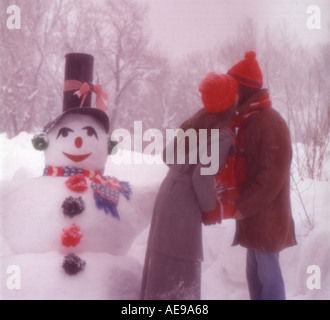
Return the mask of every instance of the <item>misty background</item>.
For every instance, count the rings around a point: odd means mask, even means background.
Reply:
[[[235,63],[244,57],[245,50],[255,50],[264,76],[264,87],[269,88],[274,108],[280,112],[289,124],[294,144],[306,146],[296,159],[296,168],[302,176],[318,180],[330,178],[323,172],[323,165],[329,153],[330,95],[330,4],[328,0],[275,0],[228,1],[218,0],[102,0],[95,1],[79,0],[18,0],[14,2],[21,8],[21,30],[9,30],[6,26],[6,9],[13,1],[1,0],[0,7],[0,69],[0,131],[12,137],[23,131],[30,133],[39,132],[45,124],[61,113],[65,55],[70,52],[84,52],[94,55],[94,84],[102,84],[109,97],[107,107],[112,129],[125,128],[132,132],[135,119],[143,121],[143,129],[154,128],[162,130],[177,127],[202,106],[198,90],[199,81],[209,72],[225,73]],[[309,5],[318,5],[321,10],[321,30],[311,30],[305,25],[309,15],[305,12]]]

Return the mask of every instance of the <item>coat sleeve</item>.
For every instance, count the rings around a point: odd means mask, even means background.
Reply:
[[[258,213],[264,209],[273,202],[280,192],[290,175],[290,171],[292,156],[292,148],[289,130],[283,120],[273,123],[268,124],[262,128],[259,153],[255,155],[257,169],[257,173],[252,181],[247,181],[247,187],[244,191],[241,198],[236,201],[236,206],[243,216],[248,217]]]
[[[194,169],[193,173],[192,178],[193,187],[201,209],[204,213],[215,209],[217,205],[217,201],[215,195],[215,181],[214,183],[215,174],[203,174],[202,169],[210,166],[210,164],[203,164],[199,162]],[[217,158],[215,161],[218,165],[218,171],[223,165],[228,155],[230,149],[233,143],[233,134],[230,130],[226,128],[221,130],[219,134],[219,139],[216,140],[208,144],[207,153],[211,154],[212,145],[218,144],[214,150],[218,150],[217,155],[216,153]],[[201,153],[199,156],[202,157]]]

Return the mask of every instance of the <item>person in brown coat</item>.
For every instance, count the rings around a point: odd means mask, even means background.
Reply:
[[[247,265],[246,269],[248,285],[251,299],[264,300],[282,300],[286,298],[284,283],[279,262],[279,252],[288,247],[296,245],[296,241],[290,201],[290,169],[292,158],[292,148],[289,129],[281,115],[272,107],[268,91],[262,88],[262,75],[254,51],[246,52],[245,58],[233,66],[227,73],[236,79],[239,84],[239,102],[237,106],[238,115],[233,124],[236,134],[236,144],[238,157],[236,175],[239,182],[238,189],[240,196],[235,202],[237,209],[234,218],[236,218],[236,230],[233,245],[240,245],[247,248]]]
[[[141,291],[141,300],[196,300],[201,298],[201,263],[203,259],[202,236],[202,222],[208,224],[207,220],[211,219],[219,208],[216,200],[214,184],[214,177],[218,170],[224,162],[233,143],[233,134],[228,125],[233,119],[238,98],[237,93],[237,83],[231,76],[212,73],[207,75],[200,84],[201,98],[206,109],[202,109],[182,124],[180,128],[185,132],[193,130],[197,131],[197,147],[200,153],[197,161],[189,161],[189,153],[193,151],[194,146],[188,146],[187,141],[183,136],[185,146],[184,163],[166,161],[170,169],[161,186],[155,201],[146,252]],[[206,168],[205,162],[200,160],[203,152],[211,153],[214,146],[218,160],[218,167],[215,172],[203,173],[201,169]],[[208,139],[207,145],[204,149],[200,148],[203,140],[198,134],[200,129],[207,129]],[[178,147],[180,138],[179,136],[173,141],[175,149],[174,160],[180,151]],[[216,129],[219,138],[214,140],[210,129]],[[169,144],[164,151],[164,161],[169,160],[165,157],[168,153]]]

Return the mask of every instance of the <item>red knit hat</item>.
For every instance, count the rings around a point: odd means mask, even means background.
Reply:
[[[201,98],[205,108],[208,112],[212,113],[216,113],[221,112],[229,108],[233,103],[237,94],[238,90],[238,86],[236,80],[232,77],[228,75],[224,74],[218,74],[211,72],[202,80],[199,86],[199,90],[201,93]]]
[[[249,51],[245,53],[245,58],[237,63],[231,68],[228,70],[227,74],[235,78],[239,83],[250,87],[257,88],[261,88],[263,83],[263,76],[260,68],[258,63],[256,59],[256,53],[253,51]]]

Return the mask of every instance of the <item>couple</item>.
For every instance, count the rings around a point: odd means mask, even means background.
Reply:
[[[250,51],[245,54],[245,58],[237,63],[224,75],[210,73],[202,80],[199,89],[204,107],[181,125],[182,130],[195,129],[198,133],[198,129],[219,129],[219,160],[221,169],[218,178],[229,173],[222,174],[230,159],[234,167],[231,180],[236,182],[236,197],[225,191],[226,185],[218,186],[218,196],[215,187],[216,176],[208,175],[200,175],[202,164],[176,163],[169,165],[169,171],[160,188],[155,204],[146,253],[141,292],[141,299],[152,300],[166,299],[177,300],[199,300],[201,293],[201,262],[203,258],[202,241],[202,222],[206,225],[221,223],[220,203],[225,199],[236,221],[236,230],[233,245],[239,244],[247,249],[246,274],[251,300],[285,300],[285,290],[279,262],[279,251],[296,244],[290,201],[290,170],[292,151],[289,129],[279,113],[272,108],[267,89],[262,89],[263,77],[254,52]]]

